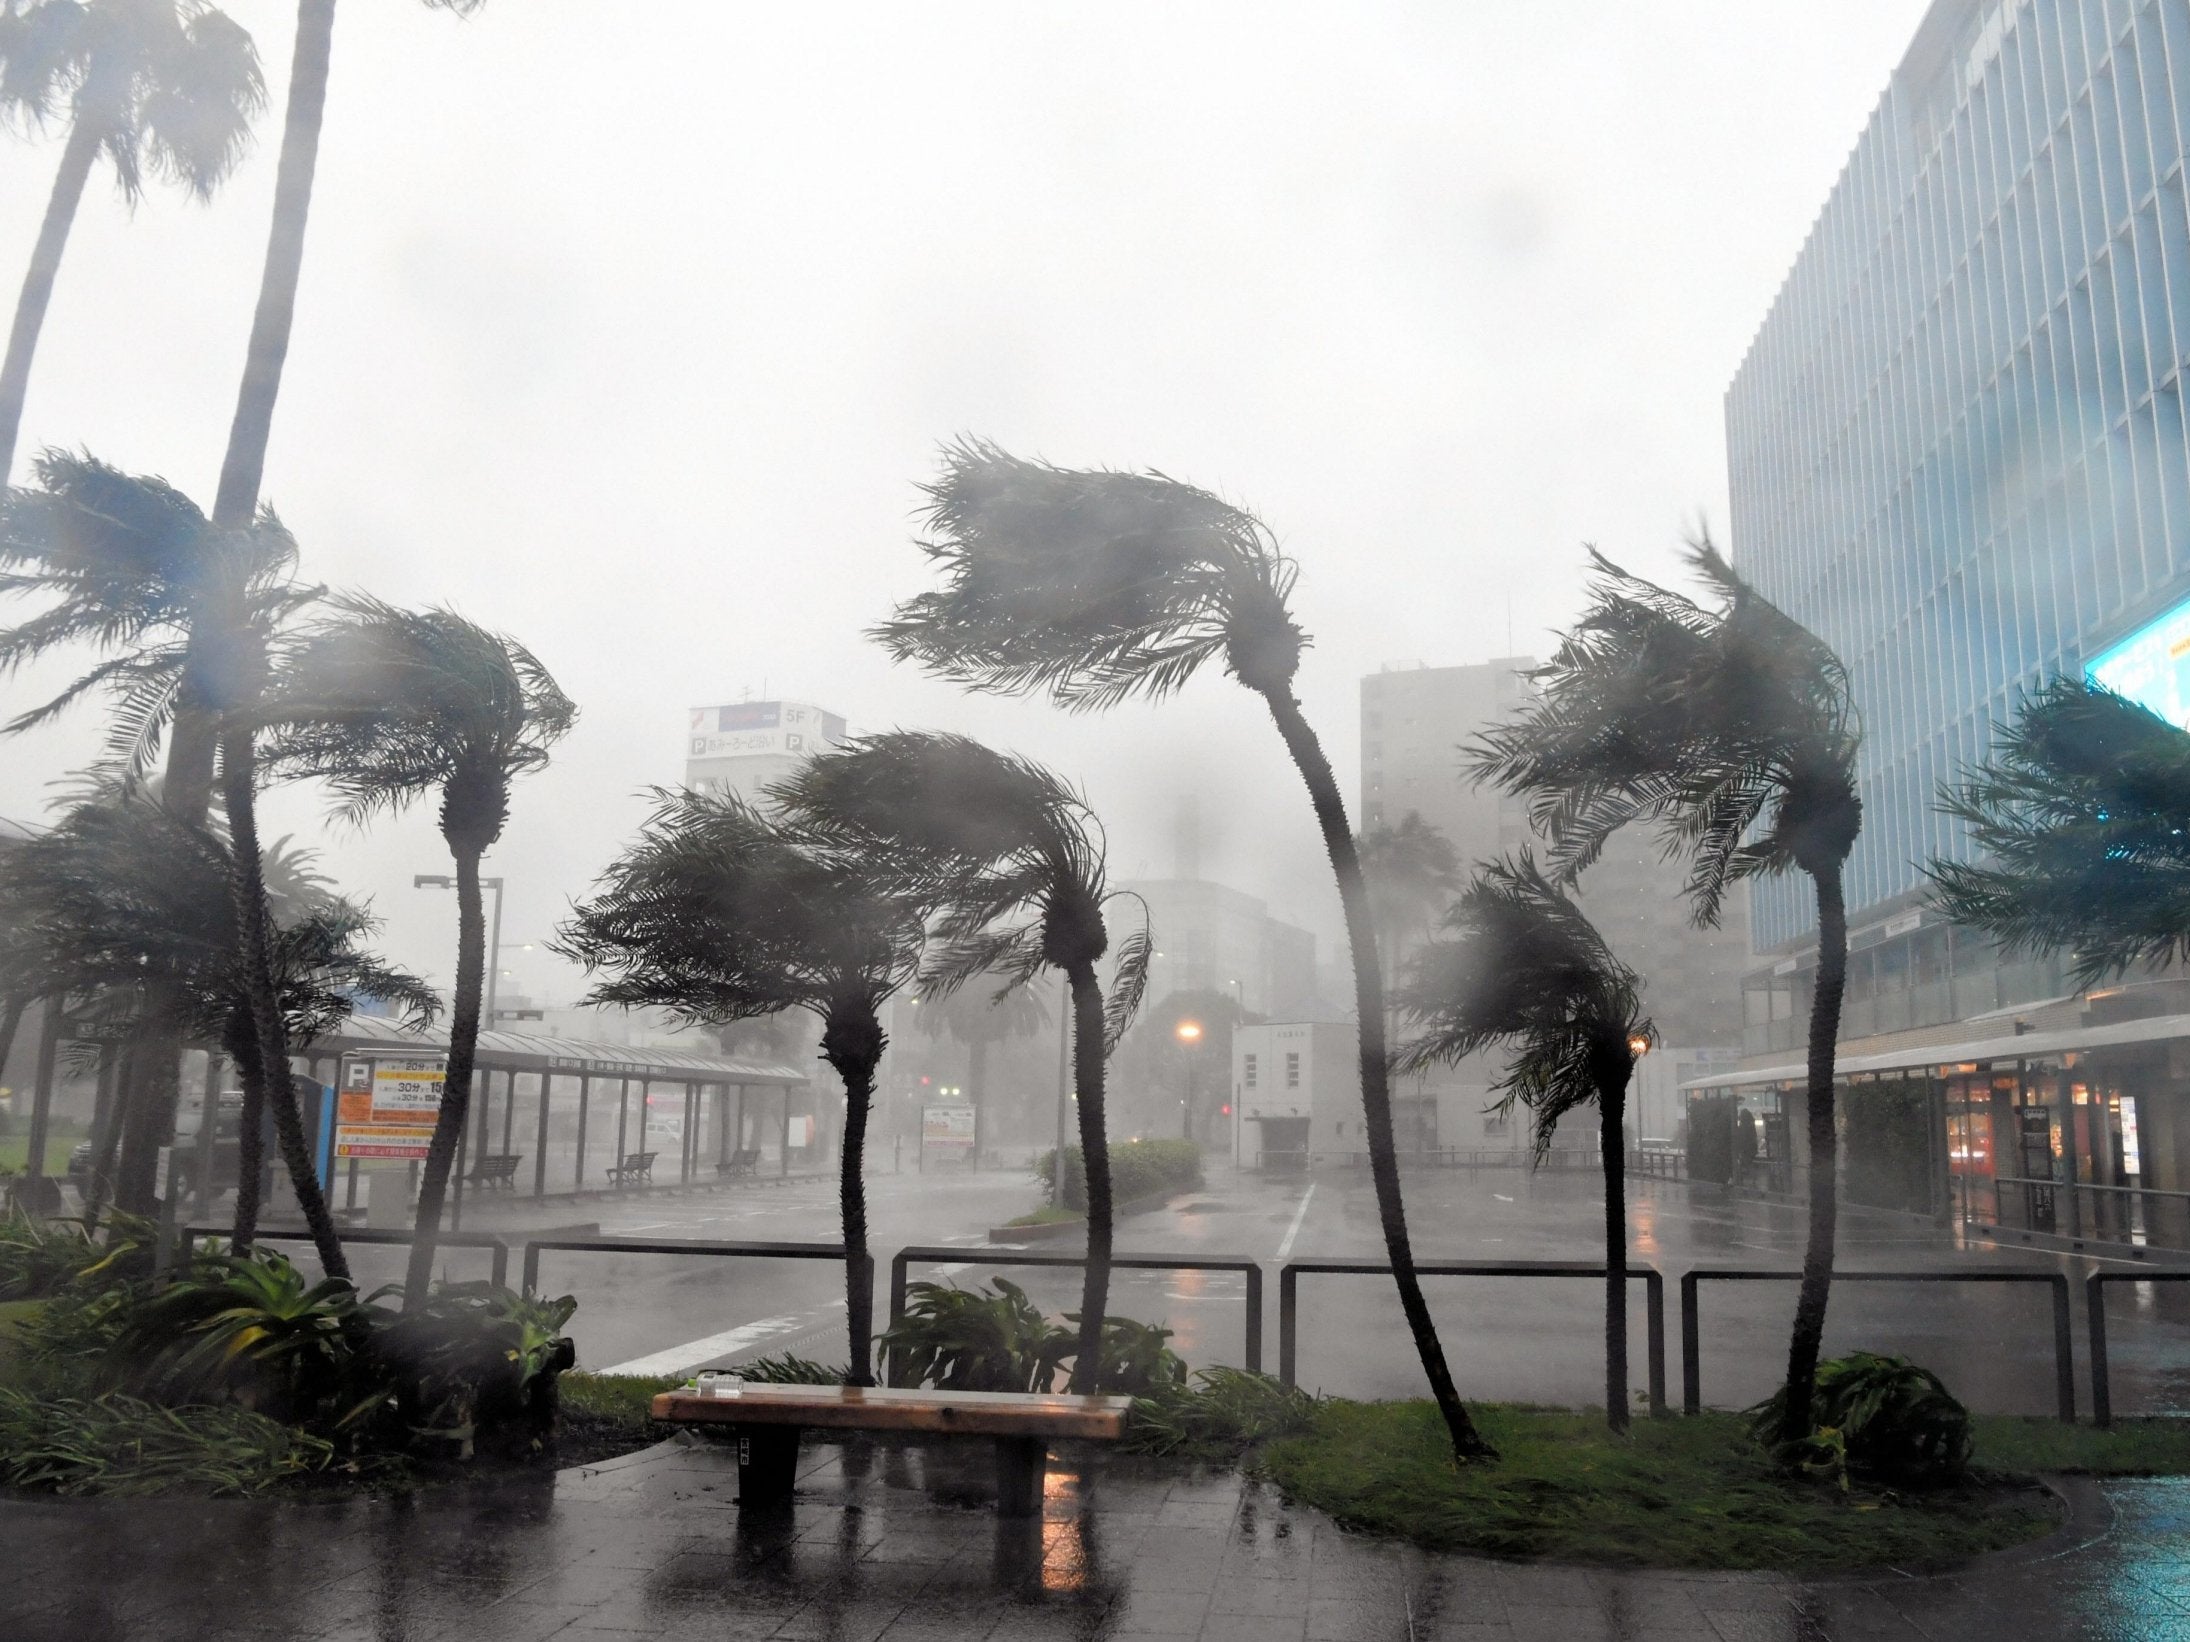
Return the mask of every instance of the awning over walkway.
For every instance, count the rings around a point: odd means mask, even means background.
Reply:
[[[1861,1056],[1841,1056],[1836,1063],[1836,1076],[1841,1082],[1856,1074],[1910,1071],[2036,1058],[2190,1038],[2190,1014],[2172,1014],[2100,1025],[1976,1038],[1950,1044],[1932,1044]],[[1798,1062],[1754,1069],[1731,1069],[1681,1084],[1682,1091],[1718,1090],[1804,1083],[1807,1067]]]
[[[788,1065],[673,1050],[531,1034],[481,1030],[478,1040],[478,1063],[483,1070],[743,1086],[792,1087],[807,1083],[806,1074]],[[354,1015],[315,1041],[306,1053],[313,1058],[405,1050],[446,1051],[449,1036],[442,1030],[415,1031],[386,1018]]]

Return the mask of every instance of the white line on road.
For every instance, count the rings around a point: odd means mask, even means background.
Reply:
[[[598,1370],[599,1374],[622,1376],[664,1376],[691,1372],[709,1361],[787,1334],[798,1333],[811,1327],[815,1312],[805,1312],[748,1324]],[[830,1301],[828,1309],[843,1309],[845,1300]]]
[[[1295,1215],[1276,1253],[1275,1262],[1281,1265],[1288,1259],[1307,1212],[1311,1200],[1317,1187],[1312,1182],[1301,1199]]]

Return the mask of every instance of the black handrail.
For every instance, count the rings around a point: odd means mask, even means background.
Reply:
[[[1285,1386],[1295,1384],[1297,1361],[1297,1278],[1303,1273],[1391,1275],[1390,1263],[1365,1258],[1305,1257],[1290,1261],[1280,1268],[1279,1379]],[[1422,1276],[1589,1278],[1603,1280],[1607,1275],[1606,1264],[1522,1260],[1501,1262],[1461,1261],[1417,1261],[1415,1270]],[[1665,1353],[1663,1277],[1653,1266],[1632,1263],[1627,1270],[1628,1279],[1644,1281],[1646,1292],[1646,1349],[1649,1404],[1653,1418],[1665,1413]]]
[[[891,1265],[890,1321],[893,1326],[903,1318],[907,1296],[907,1267],[910,1262],[1061,1268],[1085,1266],[1086,1254],[1057,1250],[1043,1251],[991,1245],[987,1246],[909,1246],[898,1251]],[[1263,1275],[1260,1263],[1248,1257],[1233,1255],[1201,1256],[1143,1253],[1115,1253],[1110,1262],[1114,1269],[1145,1270],[1200,1270],[1240,1272],[1246,1277],[1245,1366],[1251,1373],[1261,1371],[1263,1323]]]
[[[2057,1407],[2061,1423],[2075,1424],[2076,1407],[2068,1281],[2062,1272],[2039,1270],[1985,1270],[1933,1268],[1917,1270],[1835,1272],[1834,1284],[1853,1282],[1911,1282],[2040,1283],[2050,1288],[2053,1304]],[[1684,1412],[1692,1415],[1702,1412],[1699,1286],[1702,1281],[1800,1281],[1800,1269],[1695,1268],[1681,1278],[1681,1319],[1684,1380]]]
[[[2102,1428],[2110,1426],[2113,1418],[2107,1321],[2103,1286],[2109,1282],[2190,1281],[2190,1269],[2141,1269],[2133,1271],[2101,1271],[2092,1273],[2086,1280],[2086,1295],[2094,1426]]]
[[[528,1293],[536,1291],[542,1250],[773,1259],[807,1259],[843,1262],[846,1258],[845,1245],[797,1242],[693,1240],[673,1240],[621,1237],[572,1237],[529,1239],[524,1244],[522,1288]],[[871,1274],[872,1256],[867,1259]]]
[[[505,1239],[485,1234],[444,1231],[435,1238],[437,1246],[447,1248],[487,1249],[492,1252],[491,1281],[499,1287],[506,1281],[510,1249]],[[415,1242],[415,1233],[390,1229],[342,1228],[337,1232],[341,1243],[374,1246],[407,1246]],[[255,1232],[255,1241],[312,1242],[311,1233],[302,1229],[269,1229],[262,1227]],[[180,1235],[186,1239],[206,1237],[226,1239],[232,1235],[232,1227],[185,1226]]]

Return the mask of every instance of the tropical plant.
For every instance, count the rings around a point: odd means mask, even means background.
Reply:
[[[773,794],[816,837],[892,876],[921,904],[936,909],[935,946],[919,977],[924,997],[943,997],[977,977],[1000,978],[1002,991],[1025,985],[1046,966],[1064,972],[1073,1006],[1073,1062],[1081,1144],[1088,1174],[1088,1239],[1074,1389],[1086,1393],[1099,1353],[1110,1272],[1113,1198],[1105,1120],[1105,1062],[1140,1004],[1151,950],[1145,924],[1120,943],[1107,1002],[1095,969],[1110,948],[1105,909],[1110,902],[1101,832],[1084,798],[1050,770],[961,737],[894,731],[814,759]]]
[[[850,1365],[832,1367],[788,1352],[764,1356],[736,1366],[730,1371],[738,1378],[756,1383],[819,1385],[841,1385],[850,1383]]]
[[[238,398],[216,494],[215,519],[230,529],[250,519],[257,508],[273,414],[290,339],[330,69],[335,0],[300,0],[269,237]],[[484,0],[425,0],[429,6],[467,16]]]
[[[2077,986],[2095,986],[2139,964],[2164,964],[2190,953],[2190,733],[2099,684],[2064,676],[2023,702],[2013,722],[2001,731],[1991,757],[1941,793],[1941,808],[1966,825],[1981,861],[1938,860],[1927,866],[1934,902],[1959,924],[1988,933],[2009,953],[2072,954]]]
[[[1571,883],[1601,852],[1611,834],[1630,822],[1656,823],[1668,851],[1690,856],[1687,890],[1698,924],[1716,924],[1728,887],[1742,879],[1799,870],[1813,881],[1818,919],[1818,963],[1807,1045],[1808,1235],[1788,1358],[1786,1416],[1798,1424],[1807,1417],[1833,1272],[1838,1215],[1834,1069],[1847,955],[1843,870],[1862,823],[1855,773],[1860,734],[1844,668],[1830,647],[1761,596],[1703,538],[1690,559],[1720,600],[1712,609],[1629,574],[1598,554],[1591,607],[1535,678],[1540,692],[1513,720],[1479,736],[1472,753],[1476,773],[1527,797],[1557,873]]]
[[[1141,1396],[1186,1383],[1187,1371],[1184,1361],[1168,1346],[1174,1332],[1163,1326],[1112,1316],[1105,1319],[1101,1353],[1093,1379],[1095,1394]],[[1067,1322],[1078,1323],[1077,1314],[1066,1313]]]
[[[1048,1011],[1032,988],[1012,987],[998,993],[995,985],[977,978],[954,992],[934,999],[920,999],[919,1026],[930,1037],[949,1037],[967,1050],[966,1095],[973,1108],[974,1126],[973,1156],[977,1165],[983,1154],[989,1108],[987,1071],[991,1050],[1003,1043],[1032,1036],[1048,1024]]]
[[[1586,1105],[1597,1107],[1604,1184],[1606,1416],[1615,1433],[1629,1426],[1624,1112],[1635,1059],[1652,1030],[1642,1013],[1638,977],[1612,954],[1595,926],[1526,853],[1482,865],[1445,920],[1454,939],[1434,941],[1419,952],[1400,1006],[1423,1027],[1396,1059],[1401,1071],[1419,1071],[1502,1045],[1511,1053],[1494,1087],[1504,1111],[1517,1102],[1533,1113],[1536,1156],[1546,1154],[1561,1116]]]
[[[1049,1322],[1018,1285],[996,1277],[992,1293],[933,1283],[909,1284],[903,1314],[879,1339],[893,1385],[971,1391],[1037,1392],[1049,1390],[1057,1367],[1074,1352],[1075,1334]]]
[[[328,1466],[335,1454],[332,1443],[244,1408],[215,1406],[168,1408],[117,1392],[90,1399],[74,1396],[37,1396],[16,1387],[0,1386],[0,1486],[76,1495],[143,1497],[174,1491],[219,1495],[249,1495]]]
[[[946,451],[943,474],[927,487],[928,555],[944,570],[946,585],[905,602],[875,635],[892,653],[970,688],[1009,695],[1043,692],[1067,708],[1103,708],[1136,696],[1163,698],[1213,660],[1262,698],[1306,786],[1337,881],[1354,967],[1365,1127],[1385,1244],[1417,1352],[1459,1459],[1482,1457],[1492,1451],[1461,1404],[1418,1281],[1404,1214],[1392,1128],[1383,989],[1373,912],[1336,776],[1292,689],[1306,638],[1287,606],[1297,571],[1262,521],[1206,491],[1151,473],[1068,470],[1017,458],[986,442],[966,441]]]
[[[1964,1479],[1973,1446],[1972,1424],[1967,1408],[1949,1393],[1936,1374],[1904,1358],[1858,1351],[1819,1364],[1807,1436],[1790,1440],[1782,1434],[1796,1426],[1782,1406],[1786,1388],[1750,1412],[1754,1431],[1790,1466],[1848,1488],[1851,1478],[1897,1487],[1926,1488],[1952,1485]]]
[[[204,825],[219,753],[228,824],[242,846],[231,859],[241,971],[251,992],[262,1067],[287,1066],[273,994],[257,849],[250,727],[266,677],[269,649],[282,625],[318,592],[295,584],[296,542],[269,510],[230,528],[214,528],[187,498],[160,479],[126,475],[91,458],[48,452],[37,464],[39,489],[14,492],[0,518],[0,593],[45,598],[45,608],[0,635],[0,677],[59,648],[89,642],[108,655],[54,698],[7,723],[8,734],[48,721],[89,692],[108,692],[119,701],[107,748],[126,790],[145,773],[165,737],[168,755],[159,802],[186,829]],[[177,1099],[181,1001],[157,978],[145,989],[146,1040],[123,1110],[117,1202],[132,1212],[150,1212],[157,1147],[171,1134]]]
[[[575,1361],[575,1346],[563,1331],[578,1304],[573,1297],[538,1298],[485,1282],[443,1284],[422,1305],[408,1304],[400,1316],[380,1321],[371,1338],[371,1357],[393,1386],[396,1415],[409,1438],[441,1444],[457,1459],[471,1459],[480,1448],[507,1458],[541,1452],[552,1438],[557,1405],[556,1381]]]
[[[598,891],[564,927],[555,949],[608,976],[588,994],[591,1002],[666,1009],[681,1019],[708,1026],[804,1008],[822,1022],[821,1053],[842,1081],[846,1104],[838,1183],[846,1265],[851,1384],[872,1384],[873,1275],[862,1173],[877,1068],[887,1043],[880,1010],[916,973],[925,933],[924,902],[881,878],[852,854],[820,848],[732,796],[657,792],[655,810],[635,844],[602,877]]]
[[[1195,1371],[1191,1378],[1158,1385],[1134,1399],[1123,1442],[1128,1451],[1229,1463],[1259,1443],[1305,1434],[1313,1426],[1317,1402],[1311,1394],[1266,1375],[1219,1365]]]
[[[64,117],[68,134],[18,302],[0,378],[0,485],[11,471],[34,354],[60,265],[89,174],[101,152],[110,160],[123,199],[133,207],[142,194],[146,171],[182,186],[199,200],[209,199],[238,163],[266,92],[250,34],[225,14],[200,0],[31,0],[0,9],[0,113],[33,130]]]
[[[512,783],[547,764],[548,750],[572,726],[577,710],[537,659],[521,645],[442,608],[413,612],[354,595],[302,636],[269,699],[268,720],[278,726],[265,751],[267,769],[282,776],[324,778],[337,798],[337,817],[354,824],[438,792],[440,828],[454,860],[458,910],[458,954],[442,1100],[420,1181],[416,1228],[405,1284],[406,1304],[423,1302],[429,1287],[449,1175],[467,1116],[484,989],[485,929],[479,862],[506,826]]]
[[[1467,882],[1457,852],[1445,833],[1410,810],[1396,826],[1384,825],[1368,828],[1356,840],[1386,974],[1398,975],[1406,945],[1425,940],[1444,908]]]
[[[85,1221],[10,1213],[0,1217],[0,1304],[45,1298],[78,1283],[97,1280],[102,1275],[130,1269],[138,1249],[130,1240],[102,1247]]]

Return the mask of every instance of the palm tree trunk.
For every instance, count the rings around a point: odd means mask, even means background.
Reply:
[[[97,130],[79,118],[70,130],[18,301],[4,362],[0,364],[0,486],[4,486],[11,471],[33,359],[65,248],[98,147]]]
[[[1604,1221],[1606,1265],[1605,1311],[1607,1423],[1615,1434],[1629,1430],[1626,1210],[1624,1186],[1624,1114],[1626,1082],[1600,1084],[1598,1095],[1601,1160],[1605,1192]]]
[[[413,1241],[405,1284],[405,1309],[421,1305],[428,1293],[443,1208],[458,1142],[464,1132],[483,1001],[485,953],[485,925],[478,850],[453,850],[459,915],[458,961],[450,1022],[450,1041],[441,1103],[421,1178]]]
[[[1091,963],[1082,962],[1067,969],[1073,1012],[1074,1078],[1085,1183],[1087,1236],[1078,1343],[1069,1389],[1077,1395],[1093,1395],[1097,1390],[1113,1242],[1113,1199],[1105,1113],[1105,1024],[1102,992]]]
[[[273,414],[289,343],[328,83],[335,0],[300,0],[271,227],[238,400],[216,495],[214,523],[231,530],[248,523],[257,505]]]
[[[968,1063],[966,1091],[973,1109],[974,1125],[971,1163],[976,1172],[980,1169],[983,1152],[984,1132],[984,1104],[987,1063],[990,1045],[986,1037],[977,1037],[968,1043]]]
[[[255,1029],[249,1027],[230,1033],[227,1048],[236,1067],[243,1094],[239,1123],[237,1196],[231,1232],[232,1253],[247,1253],[255,1241],[261,1206],[261,1185],[265,1164],[262,1129],[265,1119],[265,1084]]]
[[[823,1052],[842,1080],[846,1099],[844,1128],[840,1150],[840,1215],[846,1263],[849,1356],[847,1384],[873,1385],[873,1269],[868,1243],[868,1225],[863,1179],[864,1150],[875,1076],[884,1040],[879,1021],[869,1009],[864,1021],[830,1022],[824,1033]]]
[[[1837,863],[1814,875],[1819,919],[1819,958],[1807,1043],[1808,1237],[1790,1346],[1781,1435],[1784,1441],[1797,1441],[1811,1431],[1816,1373],[1834,1269],[1837,1220],[1837,1155],[1835,1057],[1846,971],[1847,934],[1841,871]]]
[[[1354,969],[1365,1129],[1382,1230],[1402,1307],[1431,1390],[1459,1461],[1495,1457],[1495,1448],[1479,1433],[1459,1398],[1416,1272],[1400,1189],[1390,1097],[1383,989],[1375,928],[1358,853],[1335,776],[1316,736],[1288,688],[1263,692],[1266,703],[1309,792],[1341,898]]]
[[[271,939],[255,813],[255,749],[248,729],[233,729],[223,737],[221,764],[223,791],[231,835],[231,891],[243,979],[259,1065],[255,1068],[263,1103],[271,1105],[278,1143],[325,1276],[349,1280],[346,1257],[303,1133],[290,1070],[287,1031],[272,966]],[[238,1071],[247,1081],[255,1069],[241,1064]]]
[[[113,1195],[112,1185],[117,1169],[118,1148],[137,1058],[136,1050],[126,1046],[111,1046],[107,1052],[114,1056],[107,1109],[97,1124],[85,1177],[84,1206],[87,1230],[95,1227],[102,1205]]]
[[[173,989],[165,982],[148,987],[146,1038],[128,1056],[130,1071],[118,1086],[117,1159],[110,1180],[114,1205],[121,1212],[145,1218],[154,1217],[158,1151],[169,1141],[180,1092],[180,1031],[174,1024],[179,1014]]]

